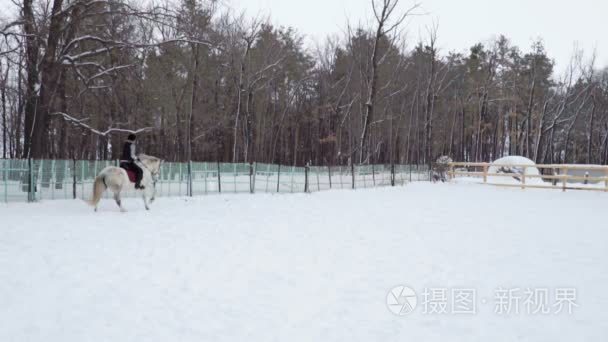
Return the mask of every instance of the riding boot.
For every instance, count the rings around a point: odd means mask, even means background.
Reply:
[[[135,188],[140,190],[144,190],[145,188],[145,186],[141,185],[138,181],[135,185]]]

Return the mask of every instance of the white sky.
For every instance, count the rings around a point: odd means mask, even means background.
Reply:
[[[444,53],[450,51],[467,52],[472,45],[478,42],[485,42],[502,33],[523,50],[527,51],[534,39],[542,37],[550,57],[556,60],[558,70],[564,70],[570,59],[575,44],[584,49],[588,58],[595,48],[597,52],[596,67],[608,67],[608,0],[418,0],[422,6],[421,12],[429,14],[412,19],[407,28],[411,47],[434,21],[439,25],[439,45]],[[371,22],[371,0],[220,0],[225,4],[237,11],[245,11],[248,16],[270,15],[274,24],[293,27],[306,37],[308,46],[314,47],[317,42],[322,42],[327,35],[342,34],[348,19],[352,24]],[[9,0],[0,0],[0,17],[6,17],[7,7],[14,8]],[[400,0],[404,9],[412,5],[417,0]]]
[[[465,52],[476,42],[485,42],[501,33],[526,52],[535,38],[542,37],[549,55],[557,61],[557,70],[563,70],[569,61],[575,44],[584,49],[587,57],[591,56],[594,47],[597,51],[597,67],[608,67],[608,0],[420,0],[422,11],[429,14],[414,19],[407,25],[411,44],[435,21],[439,26],[439,45],[444,52],[452,51]],[[249,15],[270,15],[274,24],[293,27],[306,36],[310,45],[317,41],[322,42],[327,35],[342,33],[348,19],[352,23],[369,22],[372,17],[371,0],[225,0],[229,6],[238,11],[245,11]],[[401,0],[403,8],[413,5],[413,0]]]

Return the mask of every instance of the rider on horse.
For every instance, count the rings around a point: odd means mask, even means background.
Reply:
[[[137,165],[136,161],[140,161],[136,153],[136,147],[135,142],[136,138],[135,134],[130,134],[127,140],[124,145],[120,162],[120,167],[128,171],[133,171],[136,175],[135,189],[144,189],[144,186],[141,185],[141,181],[143,177],[143,170]]]

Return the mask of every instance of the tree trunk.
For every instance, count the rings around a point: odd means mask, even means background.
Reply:
[[[192,88],[190,101],[189,106],[189,110],[188,119],[186,125],[186,157],[187,161],[192,161],[192,127],[195,108],[196,104],[199,78],[198,74],[199,62],[199,45],[195,43],[191,43],[193,63],[192,61]]]
[[[9,68],[7,65],[6,74],[2,75],[3,71],[2,70],[2,64],[0,64],[0,80],[2,81],[0,85],[0,100],[2,108],[2,155],[3,159],[7,159],[7,151],[8,145],[7,147],[8,133],[8,125],[7,116],[8,118],[7,110],[6,95],[9,73]]]
[[[23,158],[31,157],[32,138],[34,123],[36,119],[37,105],[37,93],[39,84],[38,61],[38,35],[35,28],[35,19],[33,9],[33,0],[23,0],[23,7],[24,33],[27,35],[25,39],[25,48],[26,52],[25,61],[27,77],[26,82],[25,105],[25,124]]]
[[[39,101],[40,105],[32,122],[31,137],[30,156],[33,158],[44,158],[46,149],[45,137],[50,113],[52,109],[61,70],[61,66],[57,62],[57,50],[60,39],[63,19],[61,13],[63,0],[54,0],[52,10],[48,36],[44,54],[41,65],[40,100]]]
[[[588,127],[587,138],[587,156],[586,161],[589,165],[593,162],[592,155],[592,149],[593,133],[594,123],[596,108],[596,104],[595,97],[593,97],[593,102],[592,109],[590,114],[590,118]]]

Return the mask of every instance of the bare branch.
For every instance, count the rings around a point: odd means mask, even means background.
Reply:
[[[86,119],[78,119],[71,116],[65,113],[61,112],[56,112],[51,114],[53,116],[61,116],[65,121],[89,131],[94,134],[105,137],[111,134],[116,132],[121,133],[128,133],[137,134],[147,132],[154,130],[154,127],[147,127],[134,130],[119,128],[108,128],[104,131],[96,129],[85,123]]]

